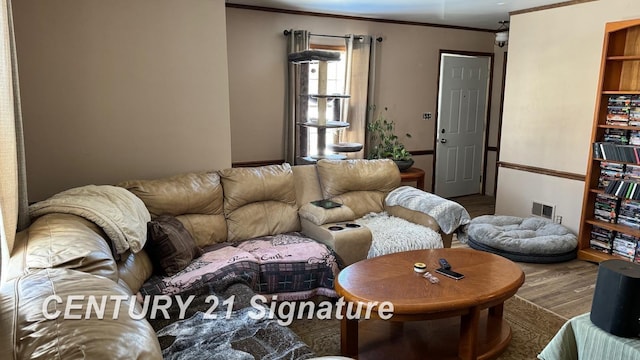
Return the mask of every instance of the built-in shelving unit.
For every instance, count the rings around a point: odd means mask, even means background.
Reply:
[[[638,260],[638,242],[640,238],[640,198],[640,178],[637,173],[640,168],[640,143],[628,140],[640,133],[640,19],[610,23],[606,24],[598,91],[596,101],[591,141],[592,147],[587,169],[580,228],[578,258],[585,260],[597,262],[615,258],[631,261]]]

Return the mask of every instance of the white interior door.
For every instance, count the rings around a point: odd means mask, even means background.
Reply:
[[[483,149],[490,67],[490,58],[442,54],[440,77],[439,110],[438,115],[435,168],[435,193],[444,197],[453,197],[480,193],[483,158],[484,153]]]

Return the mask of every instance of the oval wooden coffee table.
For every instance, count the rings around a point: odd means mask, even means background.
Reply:
[[[435,359],[455,358],[464,359],[493,359],[503,352],[511,339],[511,328],[503,318],[503,302],[513,296],[524,281],[524,274],[520,267],[512,261],[490,253],[465,248],[408,251],[386,255],[358,262],[342,270],[338,276],[335,286],[336,291],[347,302],[391,302],[395,310],[390,320],[361,320],[343,318],[341,324],[341,355],[357,358],[360,352],[360,358]],[[455,280],[435,273],[440,258],[446,258],[454,271],[466,275],[462,280]],[[425,262],[428,271],[437,276],[440,282],[434,285],[412,269],[415,262]],[[377,307],[371,313],[373,319],[377,314]]]

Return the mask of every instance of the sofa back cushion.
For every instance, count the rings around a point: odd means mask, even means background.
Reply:
[[[314,201],[322,199],[322,190],[320,187],[317,170],[315,165],[297,165],[292,167],[295,183],[297,203],[299,208],[303,207],[304,205]]]
[[[266,235],[272,235],[301,230],[297,210],[296,195],[294,178],[291,166],[287,163],[280,165],[272,165],[259,167],[241,168],[230,168],[219,171],[224,190],[224,211],[227,222],[229,241],[238,241]]]
[[[318,161],[317,167],[323,198],[332,200],[346,205],[351,208],[358,218],[372,212],[381,212],[384,208],[384,199],[389,192],[399,186],[401,182],[399,170],[393,161],[387,159],[369,160],[362,159],[338,160],[331,160],[323,159]]]
[[[177,218],[191,234],[198,246],[203,247],[227,240],[227,230],[223,210],[223,192],[219,175],[215,172],[204,172],[202,173],[188,173],[160,179],[127,181],[119,184],[133,193],[143,201],[148,209],[153,219],[161,215],[171,215]]]

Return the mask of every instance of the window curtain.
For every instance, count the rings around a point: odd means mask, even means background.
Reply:
[[[2,267],[6,265],[14,244],[16,232],[24,229],[29,225],[24,146],[21,108],[20,103],[15,43],[12,18],[11,0],[0,0],[1,7],[0,16],[0,47],[2,51],[0,58],[0,200],[0,268],[0,278],[2,278]]]
[[[345,87],[346,93],[350,95],[347,106],[343,109],[343,119],[347,119],[350,124],[349,128],[341,131],[339,140],[342,142],[348,142],[365,144],[365,148],[358,152],[347,154],[351,158],[364,158],[366,153],[366,128],[371,119],[373,112],[368,110],[373,106],[373,94],[375,87],[375,65],[377,41],[373,37],[366,35],[349,35],[346,40],[346,46],[347,50],[346,55],[346,82]]]

